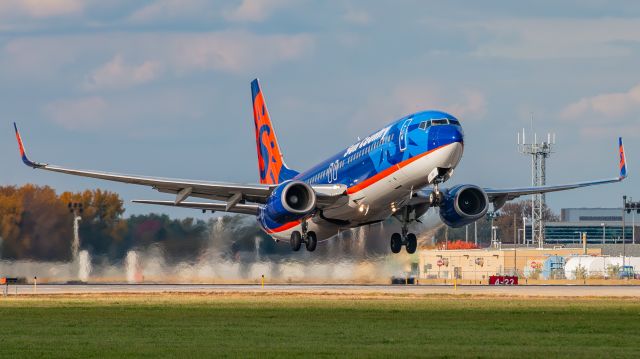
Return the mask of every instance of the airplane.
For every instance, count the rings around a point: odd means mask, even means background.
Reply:
[[[149,204],[254,215],[262,229],[277,241],[289,241],[292,251],[299,251],[303,243],[309,252],[314,252],[318,242],[331,238],[341,231],[381,222],[391,217],[398,219],[401,224],[401,233],[392,233],[389,246],[393,253],[399,253],[404,245],[407,253],[415,253],[417,246],[417,236],[409,231],[409,225],[417,221],[431,208],[438,208],[441,220],[448,226],[459,227],[469,224],[485,216],[491,203],[494,211],[498,210],[508,201],[521,196],[553,192],[622,181],[628,176],[622,137],[618,140],[619,160],[619,176],[614,178],[561,185],[551,185],[515,188],[482,188],[473,184],[459,184],[446,189],[441,186],[451,177],[463,154],[464,146],[464,133],[460,120],[446,112],[431,110],[409,114],[357,141],[328,159],[303,172],[295,171],[286,165],[259,83],[257,78],[251,82],[251,90],[259,172],[259,184],[244,184],[161,178],[72,169],[31,161],[27,156],[16,123],[14,127],[23,163],[32,168],[105,180],[148,186],[160,192],[175,195],[175,200],[136,200],[132,202]],[[213,202],[186,201],[191,197],[206,199]]]

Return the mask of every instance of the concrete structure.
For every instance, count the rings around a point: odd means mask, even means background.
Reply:
[[[558,244],[581,243],[581,237],[582,233],[587,233],[587,242],[591,244],[610,244],[621,243],[623,238],[622,219],[622,208],[563,208],[561,211],[561,220],[558,222],[547,222],[545,225],[545,244]],[[636,220],[640,221],[640,215],[631,210],[631,213],[625,213],[625,222],[624,237],[627,243],[640,243],[637,232],[637,227],[634,231],[634,224]],[[525,237],[528,243],[536,243],[531,240],[532,234],[531,225],[528,223],[525,233]]]
[[[619,224],[622,220],[622,208],[563,208],[561,211],[561,215],[560,222],[596,222],[600,223],[604,222],[608,224]],[[625,213],[625,220],[630,226],[634,218],[634,213]],[[635,214],[636,219],[640,220],[640,215]]]
[[[445,250],[422,250],[419,255],[419,278],[424,279],[460,279],[478,281],[486,281],[490,275],[512,275],[516,273],[520,276],[525,276],[533,278],[542,278],[543,274],[551,278],[556,276],[559,269],[555,267],[559,261],[557,257],[567,258],[584,254],[582,248],[551,248],[543,249],[520,247],[516,249],[512,248],[504,249]],[[587,248],[587,255],[601,255],[601,248]]]

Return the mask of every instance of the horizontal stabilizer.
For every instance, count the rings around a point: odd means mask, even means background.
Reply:
[[[134,203],[149,204],[196,209],[217,211],[253,215],[257,215],[260,207],[256,204],[244,204],[240,203],[236,204],[227,211],[227,204],[224,202],[181,202],[177,203],[174,201],[148,200],[133,200]]]

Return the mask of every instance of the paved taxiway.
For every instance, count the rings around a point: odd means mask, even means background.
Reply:
[[[214,293],[218,294],[233,293],[307,294],[339,294],[356,295],[360,294],[427,295],[438,294],[471,295],[524,296],[577,297],[593,296],[598,297],[640,297],[640,286],[592,286],[570,285],[534,285],[506,287],[502,286],[479,286],[467,285],[458,287],[439,285],[402,286],[380,285],[266,285],[262,287],[258,285],[218,285],[196,284],[91,284],[81,285],[59,284],[40,284],[35,291],[39,295],[64,294],[102,294],[125,293]],[[17,294],[35,294],[33,285],[17,285]],[[16,286],[10,286],[9,293],[13,296],[16,292]]]

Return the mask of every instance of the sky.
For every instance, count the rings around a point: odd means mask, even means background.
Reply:
[[[557,145],[547,164],[547,184],[558,184],[617,176],[617,136],[624,136],[630,178],[624,183],[547,195],[547,203],[557,212],[564,207],[619,207],[623,194],[640,199],[640,165],[640,35],[640,3],[625,1],[538,1],[530,3],[507,1],[364,1],[250,0],[228,1],[182,0],[135,1],[119,0],[4,0],[0,2],[0,136],[0,185],[38,184],[51,186],[60,192],[102,188],[120,193],[126,202],[127,215],[162,211],[180,217],[202,215],[192,210],[155,207],[128,203],[133,199],[172,199],[149,188],[32,170],[21,164],[11,122],[18,122],[29,156],[34,160],[69,167],[154,176],[248,183],[259,181],[249,82],[259,77],[287,165],[298,170],[306,169],[391,121],[418,110],[437,109],[450,112],[461,120],[465,131],[465,154],[449,184],[469,183],[490,187],[515,187],[531,184],[530,158],[517,152],[517,132],[534,127],[540,138],[555,132]]]

